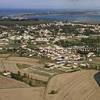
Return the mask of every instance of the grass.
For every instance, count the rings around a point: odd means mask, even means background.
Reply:
[[[93,58],[91,62],[88,63],[95,65],[100,65],[100,57],[97,57]]]
[[[92,60],[90,63],[88,60],[88,62],[93,69],[98,69],[99,68],[100,70],[100,57],[96,57],[92,58]]]
[[[11,78],[12,78],[25,83],[33,87],[43,87],[41,86],[45,87],[47,83],[47,82],[42,81],[34,79],[31,79],[27,74],[21,75],[19,71],[17,74],[13,73],[11,73]]]
[[[0,20],[0,25],[11,26],[18,24],[19,25],[25,25],[23,26],[32,25],[45,23],[48,23],[48,21],[44,21],[40,20],[39,21],[31,20],[17,21],[11,20]]]
[[[30,73],[32,73],[44,76],[50,77],[51,76],[49,72],[41,71],[34,69],[30,71],[32,72]]]
[[[19,69],[23,69],[31,67],[30,65],[24,64],[17,64],[17,66]]]
[[[100,64],[100,57],[96,57],[94,58],[93,59],[93,63]]]

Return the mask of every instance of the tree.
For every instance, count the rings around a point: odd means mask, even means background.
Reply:
[[[32,81],[33,80],[29,80],[29,85],[32,86],[33,86]]]
[[[17,74],[19,75],[17,76],[21,76],[21,74],[19,70]]]
[[[28,77],[26,73],[24,73],[23,77],[26,78]]]

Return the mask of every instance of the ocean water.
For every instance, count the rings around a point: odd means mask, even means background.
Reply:
[[[100,24],[100,12],[99,10],[95,11],[89,11],[77,10],[79,11],[73,10],[59,10],[43,9],[0,9],[0,16],[14,16],[28,14],[32,14],[27,16],[28,15],[24,16],[29,19],[34,19],[38,18],[36,19],[47,20],[56,20],[54,21],[58,20],[65,21],[70,21],[68,22],[72,21],[85,22],[99,22]]]
[[[39,10],[26,9],[0,9],[0,16],[5,16],[14,15],[27,13],[39,12]]]

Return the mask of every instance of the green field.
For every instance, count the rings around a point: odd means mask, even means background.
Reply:
[[[48,23],[49,21],[44,20],[46,21],[42,20],[37,21],[33,20],[25,20],[21,21],[11,20],[0,20],[0,25],[11,26],[18,24],[19,25],[24,25],[24,26],[37,24]]]

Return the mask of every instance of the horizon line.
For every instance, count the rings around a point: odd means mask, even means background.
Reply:
[[[7,9],[5,10],[9,9],[7,10],[11,9],[14,10],[14,9],[18,10],[16,9],[22,10],[20,9],[29,10],[46,10],[44,9],[49,10],[100,10],[100,8],[94,8],[96,9],[90,8],[86,9],[88,8],[75,8],[77,9],[71,8],[0,8],[1,9]]]

